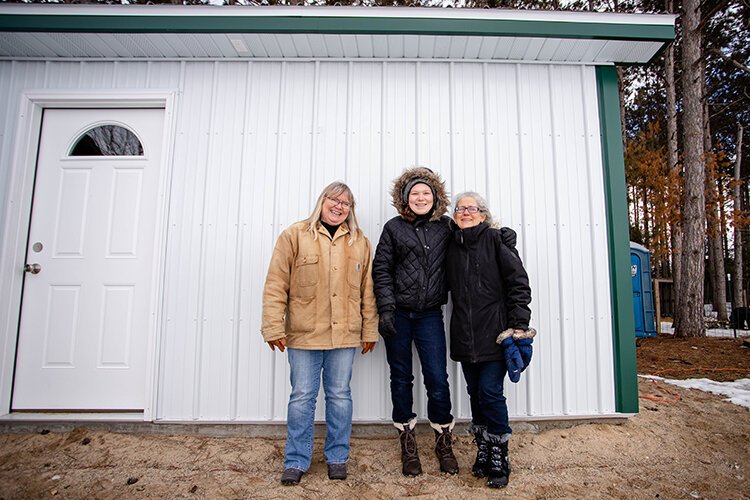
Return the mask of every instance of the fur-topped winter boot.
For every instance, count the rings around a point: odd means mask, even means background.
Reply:
[[[415,417],[408,422],[404,423],[394,423],[394,425],[399,431],[399,439],[401,447],[402,473],[406,476],[416,476],[422,474],[421,464],[418,453],[416,436],[414,431],[417,421]]]
[[[434,431],[436,440],[435,445],[435,452],[439,461],[441,472],[452,474],[457,474],[459,470],[457,461],[452,450],[452,430],[455,424],[453,421],[448,424],[437,424],[429,422]]]
[[[510,434],[496,435],[485,433],[485,438],[489,445],[489,463],[487,485],[492,488],[500,488],[504,487],[508,484],[511,468],[508,456],[508,441],[511,435]]]

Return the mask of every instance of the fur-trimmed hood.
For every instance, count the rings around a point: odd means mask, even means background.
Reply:
[[[447,212],[450,202],[448,194],[445,187],[445,184],[440,175],[425,167],[414,167],[405,170],[401,175],[394,180],[391,190],[392,204],[396,209],[401,217],[410,222],[416,220],[416,215],[411,209],[408,204],[408,192],[406,199],[404,199],[403,192],[410,182],[417,179],[431,187],[434,194],[434,206],[430,216],[430,221],[436,221]]]

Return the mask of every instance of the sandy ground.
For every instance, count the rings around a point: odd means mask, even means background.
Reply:
[[[109,498],[415,498],[696,498],[735,499],[750,498],[750,410],[724,401],[720,396],[640,379],[640,394],[668,401],[641,400],[640,413],[622,424],[586,424],[563,429],[516,433],[511,441],[510,452],[513,470],[509,486],[502,490],[489,490],[483,481],[469,475],[475,449],[469,435],[459,435],[454,448],[462,471],[456,477],[440,473],[432,448],[433,440],[430,430],[420,427],[419,442],[425,474],[412,479],[401,475],[398,443],[395,432],[391,438],[353,438],[348,480],[328,481],[321,440],[316,440],[313,465],[298,487],[284,487],[277,482],[283,463],[284,439],[122,434],[78,428],[70,432],[0,433],[0,498]],[[750,350],[732,344],[717,344],[717,348],[728,349],[736,359],[724,360],[734,365],[750,358]],[[649,358],[654,372],[664,364]],[[664,362],[673,362],[680,355],[667,354]],[[645,352],[639,345],[639,371]],[[685,344],[688,353],[696,352],[695,345]],[[681,366],[691,361],[674,362]]]

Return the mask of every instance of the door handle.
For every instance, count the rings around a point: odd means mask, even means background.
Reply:
[[[33,274],[38,274],[41,270],[41,266],[37,263],[33,263],[35,264],[26,264],[23,271]]]

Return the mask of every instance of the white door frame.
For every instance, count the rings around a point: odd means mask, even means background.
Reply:
[[[164,108],[163,146],[158,190],[159,196],[156,218],[157,234],[154,251],[155,265],[150,303],[147,362],[148,372],[146,378],[144,420],[152,421],[157,398],[158,356],[163,317],[162,313],[168,207],[175,128],[175,106],[178,93],[174,90],[107,90],[68,91],[30,90],[21,94],[9,179],[6,216],[0,227],[2,238],[0,242],[0,319],[0,341],[0,416],[10,413],[12,389],[26,251],[37,157],[44,108]]]

